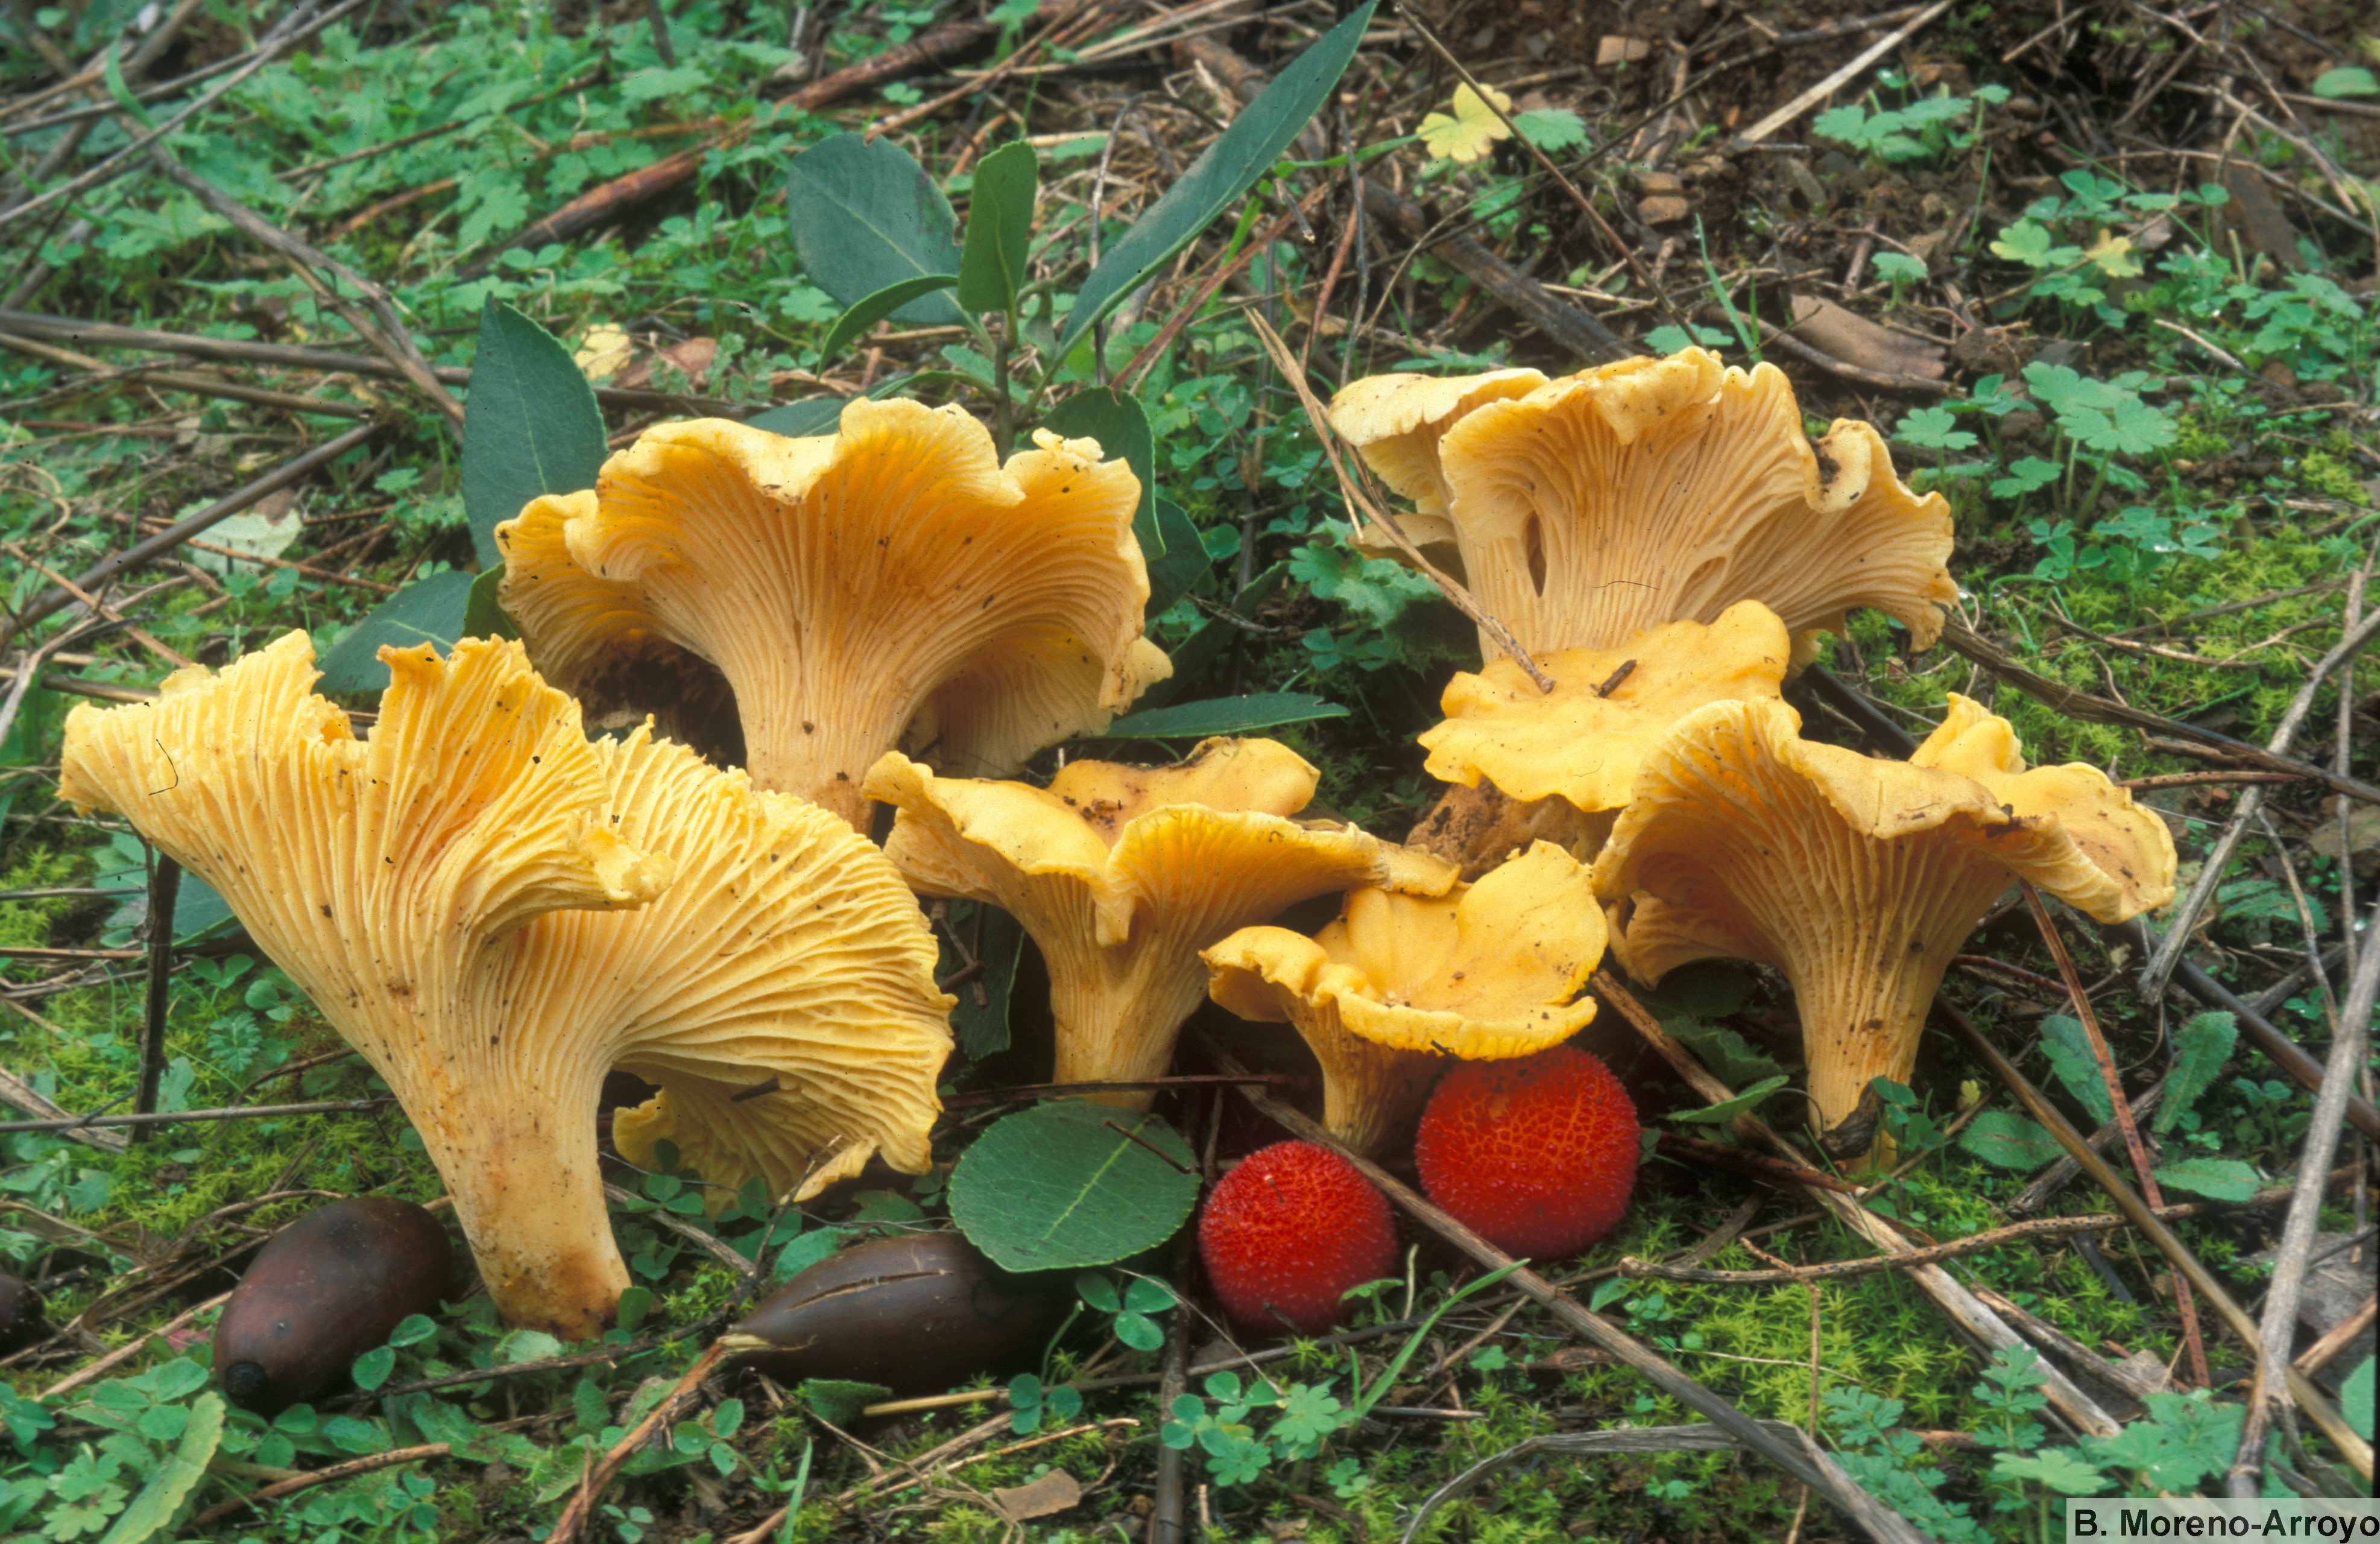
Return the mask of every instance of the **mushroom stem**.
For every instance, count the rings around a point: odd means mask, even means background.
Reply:
[[[1162,1076],[1170,1066],[1181,1027],[1206,995],[1206,972],[1194,948],[1153,937],[1120,946],[1095,946],[1045,956],[1050,965],[1056,1054],[1052,1081],[1059,1083],[1146,1080]],[[1116,1108],[1146,1112],[1153,1101],[1154,1090],[1104,1092],[1087,1097]]]
[[[1983,862],[1931,832],[1881,841],[1830,823],[1771,833],[1797,850],[1790,862],[1722,863],[1734,910],[1761,946],[1755,956],[1783,971],[1792,987],[1808,1069],[1814,1128],[1830,1153],[1856,1143],[1871,1164],[1888,1161],[1888,1145],[1868,1146],[1852,1122],[1874,1078],[1910,1082],[1925,1018],[1952,957],[2011,879],[2005,868]],[[1840,913],[1815,906],[1803,875],[1833,874],[1858,892]],[[1640,895],[1622,951],[1665,919],[1669,907]],[[1843,927],[1844,914],[1861,918],[1858,927]]]
[[[609,1323],[629,1277],[614,1241],[599,1171],[595,1120],[602,1069],[598,1061],[576,1059],[540,1069],[474,1070],[468,1077],[446,1073],[393,1082],[447,1188],[490,1295],[506,1324],[543,1331],[569,1342],[591,1339]]]
[[[1320,1063],[1324,1076],[1324,1124],[1331,1133],[1366,1156],[1378,1156],[1409,1143],[1430,1089],[1448,1059],[1429,1053],[1402,1050],[1357,1036],[1344,1027],[1335,1002],[1324,1001],[1309,1008],[1301,1003],[1291,1009],[1292,1021]]]

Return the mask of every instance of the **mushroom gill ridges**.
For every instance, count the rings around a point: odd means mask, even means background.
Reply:
[[[1342,1315],[1342,1295],[1351,1288],[1393,1273],[1396,1258],[1394,1230],[1384,1197],[1343,1157],[1316,1144],[1293,1140],[1262,1149],[1241,1162],[1211,1193],[1199,1221],[1199,1248],[1210,1282],[1231,1318],[1244,1328],[1312,1334],[1330,1329]]]
[[[1415,1153],[1425,1189],[1435,1203],[1516,1258],[1545,1259],[1570,1255],[1607,1235],[1623,1214],[1633,1189],[1639,1156],[1639,1131],[1633,1104],[1624,1088],[1597,1057],[1571,1046],[1560,1046],[1530,1057],[1460,1064],[1441,1081],[1423,1117]]]

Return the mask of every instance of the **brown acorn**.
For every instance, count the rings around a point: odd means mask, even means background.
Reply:
[[[815,1378],[877,1383],[902,1393],[939,1390],[974,1373],[1019,1370],[1034,1364],[1065,1316],[1066,1295],[1055,1283],[1002,1272],[955,1232],[880,1237],[841,1251],[800,1272],[722,1336],[722,1343],[741,1361],[784,1383]]]
[[[266,1416],[310,1397],[344,1380],[357,1356],[382,1344],[397,1324],[413,1314],[434,1314],[449,1286],[455,1256],[446,1231],[436,1217],[420,1206],[393,1198],[359,1196],[323,1206],[292,1224],[264,1246],[233,1294],[214,1334],[214,1361],[231,1403]]]

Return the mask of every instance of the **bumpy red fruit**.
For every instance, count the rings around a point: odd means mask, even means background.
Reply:
[[[1341,1295],[1354,1286],[1395,1272],[1395,1235],[1388,1206],[1378,1190],[1341,1156],[1315,1144],[1290,1140],[1263,1149],[1246,1158],[1214,1188],[1199,1221],[1199,1242],[1208,1279],[1232,1320],[1250,1329],[1317,1333],[1331,1328],[1342,1317]]]
[[[1527,1058],[1463,1064],[1440,1081],[1421,1122],[1415,1158],[1430,1199],[1511,1255],[1542,1260],[1570,1255],[1608,1234],[1626,1210],[1639,1161],[1639,1129],[1633,1102],[1618,1078],[1596,1056],[1565,1045]]]

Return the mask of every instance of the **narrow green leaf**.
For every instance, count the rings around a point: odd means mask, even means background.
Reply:
[[[2191,1157],[2153,1170],[2160,1187],[2185,1190],[2220,1201],[2244,1202],[2252,1197],[2259,1185],[2258,1176],[2252,1168],[2242,1161],[2207,1157]]]
[[[2155,1134],[2165,1134],[2184,1111],[2190,1109],[2217,1077],[2235,1045],[2238,1034],[2235,1018],[2229,1013],[2211,1012],[2193,1016],[2175,1034],[2173,1058],[2152,1126]]]
[[[321,662],[320,689],[334,692],[376,693],[388,687],[389,669],[377,659],[377,650],[384,644],[405,649],[428,641],[443,652],[467,634],[465,619],[475,575],[450,571],[411,584],[386,601],[345,636]]]
[[[1290,723],[1348,716],[1349,709],[1311,694],[1275,692],[1210,699],[1150,710],[1113,721],[1098,739],[1193,739],[1240,733]]]
[[[104,82],[109,94],[118,107],[146,128],[153,130],[158,127],[156,120],[131,91],[120,70],[120,46],[112,45],[106,52],[103,71]]]
[[[1790,1079],[1783,1076],[1775,1076],[1753,1084],[1730,1100],[1705,1109],[1672,1112],[1669,1118],[1685,1123],[1718,1125],[1731,1122],[1737,1115],[1749,1112],[1770,1095],[1786,1086]]]
[[[901,280],[958,273],[961,259],[954,212],[940,188],[902,147],[888,137],[868,143],[857,132],[832,135],[795,157],[788,167],[788,210],[791,230],[801,262],[811,280],[847,307]],[[961,322],[960,308],[947,296],[928,292],[893,313],[905,322],[932,326]]]
[[[998,148],[979,160],[975,169],[956,294],[960,305],[978,312],[1005,312],[1014,305],[1017,293],[1026,282],[1031,224],[1038,189],[1038,157],[1030,145],[1019,140]]]
[[[1079,1100],[1050,1101],[998,1121],[969,1147],[953,1173],[948,1191],[953,1218],[970,1241],[1006,1270],[1040,1270],[1106,1265],[1154,1246],[1172,1235],[1188,1215],[1201,1187],[1193,1150],[1163,1118]]]
[[[1366,0],[1283,70],[1107,253],[1077,295],[1056,356],[1062,361],[1099,321],[1229,208],[1281,156],[1339,81],[1369,24],[1377,0]]]
[[[1067,438],[1089,438],[1099,442],[1105,458],[1124,458],[1140,484],[1140,497],[1133,523],[1145,560],[1151,564],[1169,552],[1169,538],[1156,516],[1156,490],[1153,464],[1153,434],[1145,408],[1136,398],[1113,388],[1094,388],[1075,393],[1046,413],[1040,426]]]
[[[463,637],[516,639],[520,637],[517,626],[501,605],[499,592],[504,570],[502,563],[475,576],[468,592],[463,623]]]
[[[517,517],[525,505],[542,495],[592,489],[607,454],[605,428],[594,395],[567,348],[525,314],[490,298],[483,309],[468,397],[461,462],[462,494],[480,566],[485,571],[503,560],[493,536],[496,525]]]
[[[1163,540],[1162,555],[1151,555],[1144,544],[1150,590],[1144,616],[1154,620],[1185,594],[1212,578],[1213,564],[1203,549],[1197,529],[1182,506],[1161,496],[1155,501],[1154,524]]]
[[[100,1544],[140,1544],[169,1529],[185,1499],[202,1479],[222,1441],[225,1404],[220,1396],[211,1392],[199,1395],[189,1406],[189,1416],[177,1445],[111,1526]]]
[[[937,274],[900,280],[867,296],[848,309],[836,322],[820,348],[821,366],[883,320],[921,297],[949,288],[959,282],[955,275]]]
[[[2007,1111],[1987,1111],[1978,1115],[1960,1137],[1960,1147],[1971,1155],[1995,1166],[2015,1170],[2032,1170],[2052,1162],[2064,1154],[2063,1147],[2045,1129],[2026,1117]]]

